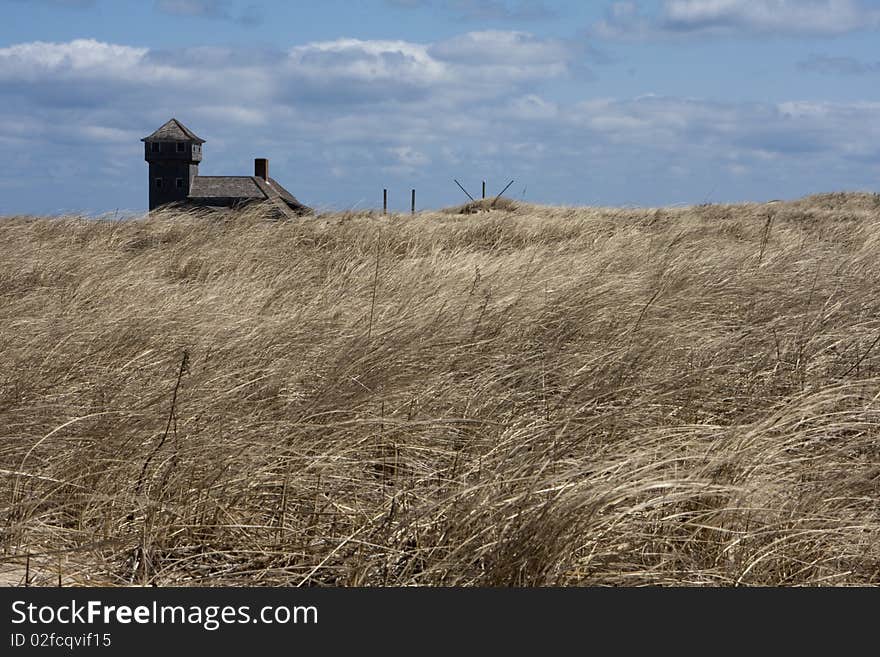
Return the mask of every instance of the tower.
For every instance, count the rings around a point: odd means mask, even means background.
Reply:
[[[193,181],[198,174],[198,165],[202,158],[202,144],[205,142],[173,117],[149,136],[142,139],[145,144],[145,159],[149,164],[149,209],[152,210],[166,204],[185,201],[190,193]]]

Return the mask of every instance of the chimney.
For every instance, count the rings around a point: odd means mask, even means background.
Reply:
[[[268,159],[264,158],[256,158],[254,161],[254,175],[268,181],[269,177],[269,163]]]

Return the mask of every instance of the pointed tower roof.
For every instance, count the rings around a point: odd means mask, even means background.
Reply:
[[[187,128],[175,118],[172,118],[150,135],[142,139],[143,142],[166,141],[193,141],[199,144],[206,142],[200,138]]]

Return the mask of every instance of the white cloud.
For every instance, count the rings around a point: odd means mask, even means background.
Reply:
[[[653,14],[643,11],[639,3],[628,0],[612,3],[605,18],[594,27],[594,34],[610,38],[665,38],[683,35],[816,35],[834,36],[856,31],[880,29],[880,10],[869,7],[857,0],[664,0],[659,12]]]
[[[807,101],[793,101],[778,103],[724,103],[693,99],[647,96],[634,99],[587,101],[574,106],[568,119],[606,143],[636,147],[650,145],[646,150],[674,157],[713,158],[721,156],[743,158],[796,160],[808,154],[817,160],[828,157],[863,157],[880,159],[880,102],[839,103]]]
[[[35,78],[60,75],[80,75],[96,77],[115,77],[124,76],[143,61],[149,49],[104,43],[91,39],[78,39],[65,43],[33,42],[14,45],[0,49],[0,75],[7,79],[14,78]]]
[[[400,165],[412,168],[419,168],[430,164],[431,158],[424,153],[409,146],[402,146],[389,149],[389,151]]]
[[[128,144],[135,143],[141,137],[133,131],[94,125],[85,125],[80,128],[80,132],[84,136],[86,140],[116,144]]]
[[[519,120],[551,120],[559,117],[559,108],[557,104],[549,101],[535,94],[528,94],[523,96],[512,99],[507,108],[506,115]]]
[[[433,43],[346,39],[311,43],[291,48],[282,70],[293,79],[306,80],[311,86],[306,91],[316,88],[323,90],[336,89],[344,83],[354,85],[364,99],[418,94],[425,89],[441,90],[457,96],[481,96],[503,92],[512,84],[536,82],[570,75],[575,69],[577,51],[569,44],[553,39],[542,39],[527,33],[490,30],[470,33]]]
[[[449,76],[447,68],[428,54],[426,45],[400,41],[366,41],[355,39],[340,39],[334,41],[310,43],[290,49],[285,67],[287,71],[296,75],[318,79],[353,79],[364,82],[395,80],[422,85],[429,85]]]
[[[570,45],[558,40],[539,38],[525,32],[488,30],[479,32],[472,32],[432,45],[429,53],[438,60],[459,66],[461,74],[467,75],[469,70],[482,77],[487,73],[504,76],[505,80],[544,76],[557,77],[563,75],[570,69],[575,54]]]

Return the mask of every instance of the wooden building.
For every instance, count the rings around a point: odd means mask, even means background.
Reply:
[[[293,217],[311,212],[311,208],[300,203],[290,192],[269,176],[269,161],[263,157],[254,160],[254,174],[250,176],[199,176],[199,164],[202,160],[202,145],[206,142],[173,117],[153,133],[142,139],[145,145],[145,159],[149,165],[149,210],[171,204],[193,207],[222,208],[238,208],[257,203],[267,203],[281,215]]]

